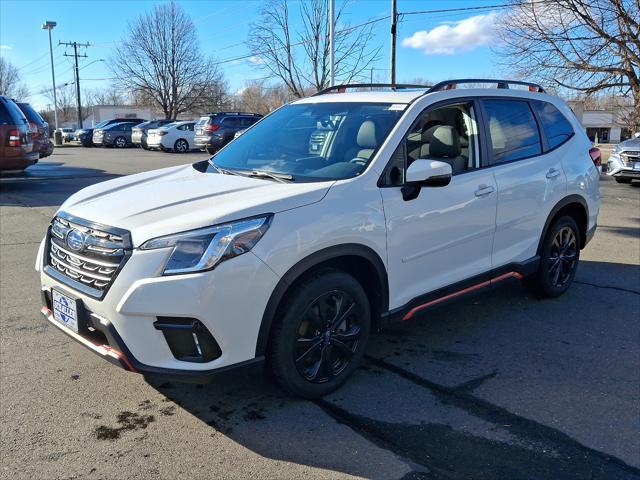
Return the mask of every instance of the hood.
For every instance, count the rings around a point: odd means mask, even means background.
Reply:
[[[138,247],[146,240],[160,236],[267,213],[276,213],[320,202],[334,182],[300,183],[281,183],[266,179],[198,172],[191,164],[147,172],[107,181],[87,187],[73,195],[61,206],[60,210],[89,221],[126,229],[131,232],[134,247]]]
[[[632,138],[622,142],[618,144],[618,148],[621,150],[634,149],[640,149],[640,137],[636,138]]]

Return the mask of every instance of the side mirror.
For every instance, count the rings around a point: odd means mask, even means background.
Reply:
[[[405,201],[416,199],[422,187],[444,187],[450,183],[452,176],[452,169],[450,164],[441,161],[424,159],[416,159],[408,168],[406,172],[406,184],[401,190]]]

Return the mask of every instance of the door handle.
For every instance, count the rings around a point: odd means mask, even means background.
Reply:
[[[475,192],[475,196],[480,197],[486,196],[494,192],[495,190],[493,186],[482,185],[481,184]]]
[[[558,170],[554,168],[550,168],[547,173],[546,176],[546,178],[551,179],[556,177],[560,175],[561,172]]]

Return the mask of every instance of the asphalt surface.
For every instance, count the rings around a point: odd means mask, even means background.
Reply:
[[[55,210],[71,194],[84,186],[118,176],[206,158],[200,152],[185,155],[68,147],[59,150],[23,175],[0,179],[0,385],[1,479],[85,478],[244,478],[507,479],[640,479],[640,185],[619,185],[605,177],[601,183],[603,198],[597,235],[583,252],[575,285],[559,300],[535,300],[518,282],[425,314],[373,337],[364,365],[340,391],[318,402],[289,399],[265,377],[239,378],[202,386],[165,382],[148,383],[141,377],[115,368],[56,330],[40,316],[39,278],[33,268],[38,245]]]

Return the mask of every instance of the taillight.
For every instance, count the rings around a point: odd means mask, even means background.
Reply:
[[[212,132],[217,130],[221,127],[217,124],[209,124],[204,127],[204,131],[207,131]]]
[[[593,162],[596,167],[600,167],[601,165],[601,153],[599,148],[593,147],[589,149],[589,155],[591,158]]]
[[[22,142],[19,130],[15,129],[8,131],[8,146],[13,147],[20,147]]]

